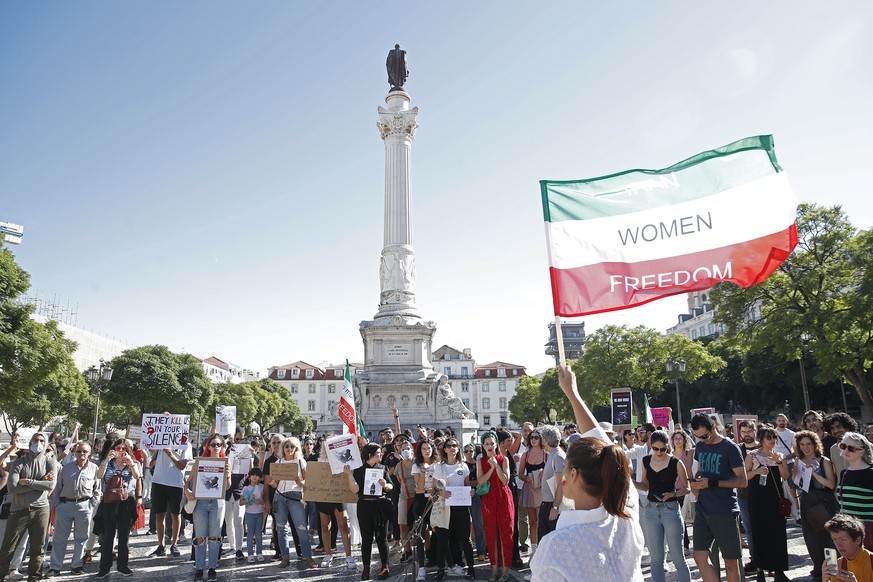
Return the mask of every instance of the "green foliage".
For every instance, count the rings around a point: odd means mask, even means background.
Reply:
[[[286,432],[299,435],[312,430],[312,422],[310,418],[302,414],[297,404],[284,387],[276,382],[268,378],[264,378],[259,381],[262,390],[267,392],[269,396],[275,398],[272,402],[278,401],[280,404],[278,416],[270,417],[272,409],[265,406],[262,417],[257,421],[261,426],[262,430],[274,429],[282,426]]]
[[[262,381],[253,381],[237,384],[221,384],[216,387],[214,402],[216,406],[237,406],[237,424],[247,429],[252,422],[256,422],[260,425],[270,425],[285,412],[284,402],[279,394],[263,388]]]
[[[798,209],[797,229],[799,242],[797,248],[772,276],[760,284],[746,290],[731,284],[720,284],[710,293],[716,308],[716,321],[727,325],[729,340],[748,345],[754,353],[769,349],[786,360],[798,360],[801,349],[808,349],[808,355],[817,365],[817,380],[823,382],[844,377],[852,384],[864,404],[873,408],[873,401],[867,385],[867,373],[873,363],[873,253],[873,241],[869,232],[858,235],[840,206],[826,207],[801,203]],[[760,318],[747,318],[749,310],[760,305]]]
[[[534,421],[547,417],[547,410],[544,411],[544,402],[540,395],[540,388],[541,380],[531,376],[524,376],[520,380],[514,396],[509,401],[507,407],[513,422],[520,425],[527,421]]]
[[[118,411],[126,411],[131,417],[125,420],[138,424],[142,414],[165,411],[182,414],[205,414],[213,399],[213,386],[206,376],[198,359],[188,354],[174,354],[166,346],[152,345],[127,350],[112,360],[110,364],[114,370],[112,378],[106,387],[104,397],[107,405],[119,407]]]

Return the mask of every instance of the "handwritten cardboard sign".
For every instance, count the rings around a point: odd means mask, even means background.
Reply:
[[[285,480],[293,480],[298,476],[299,468],[298,463],[284,462],[275,462],[270,464],[269,473],[270,471],[270,478],[278,481]]]
[[[189,443],[189,437],[190,415],[174,414],[167,415],[163,414],[147,414],[143,414],[141,428],[141,440],[140,447],[144,450],[156,450],[185,448]]]
[[[307,465],[304,501],[313,501],[333,503],[357,503],[358,497],[348,489],[348,477],[344,474],[333,475],[330,468],[330,464],[326,462],[309,462]],[[273,467],[277,465],[273,464],[271,468],[271,475]]]

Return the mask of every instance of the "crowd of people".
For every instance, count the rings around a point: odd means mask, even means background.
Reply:
[[[158,536],[152,556],[181,557],[180,540],[190,539],[193,580],[217,580],[221,557],[227,553],[236,560],[278,568],[332,568],[340,536],[346,571],[360,571],[362,579],[387,579],[394,563],[412,567],[415,579],[475,578],[475,562],[490,565],[490,581],[507,581],[513,568],[531,567],[526,578],[544,582],[578,580],[581,571],[594,580],[642,581],[642,568],[649,565],[653,582],[665,580],[665,563],[671,562],[680,581],[692,580],[691,559],[704,582],[719,580],[722,568],[730,582],[747,576],[788,580],[788,523],[799,524],[813,568],[809,574],[814,580],[873,582],[873,429],[862,430],[849,414],[807,411],[794,432],[786,415],[778,414],[773,425],[746,420],[737,425],[738,444],[711,414],[694,415],[688,432],[677,426],[672,432],[648,423],[617,435],[609,423],[597,422],[579,395],[574,374],[559,366],[559,384],[574,408],[575,422],[561,427],[525,423],[518,433],[498,427],[465,440],[448,429],[401,430],[400,413],[394,408],[395,426],[359,439],[362,466],[346,466],[341,483],[357,503],[306,501],[308,463],[326,461],[325,435],[211,434],[200,443],[145,453],[133,442],[114,433],[95,443],[37,431],[22,450],[13,441],[0,455],[0,580],[23,578],[32,581],[66,572],[105,578],[113,567],[121,576],[132,576],[130,533],[143,531]],[[235,459],[248,461],[225,463],[223,499],[196,498],[194,459]],[[379,557],[371,572],[374,542]],[[26,574],[19,573],[27,553]]]

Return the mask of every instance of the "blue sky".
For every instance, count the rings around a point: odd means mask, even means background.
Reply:
[[[363,351],[357,324],[377,311],[383,209],[384,149],[375,124],[388,87],[383,60],[397,42],[410,54],[408,90],[420,112],[412,165],[418,305],[423,316],[437,323],[436,346],[470,347],[480,364],[500,359],[540,372],[551,362],[543,353],[551,307],[538,180],[592,177],[634,167],[657,168],[748,135],[774,133],[778,155],[801,201],[843,205],[857,227],[873,226],[873,116],[871,112],[873,9],[869,2],[772,2],[748,5],[677,2],[667,4],[462,2],[394,5],[358,2],[92,2],[0,3],[0,219],[25,225],[24,243],[13,251],[32,277],[33,290],[79,304],[78,325],[134,344],[161,343],[205,357],[212,355],[258,370],[292,361],[361,360]],[[669,328],[684,309],[684,298],[671,298],[630,310],[584,318],[588,331],[610,323]]]

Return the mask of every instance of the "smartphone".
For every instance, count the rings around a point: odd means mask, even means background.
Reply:
[[[831,572],[836,573],[838,569],[838,553],[836,549],[832,548],[824,548],[824,556],[825,554],[824,566],[825,570],[829,570]]]

